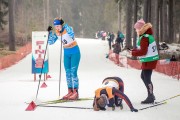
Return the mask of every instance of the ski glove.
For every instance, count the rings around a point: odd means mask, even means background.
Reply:
[[[48,26],[47,32],[48,31],[49,33],[52,29],[53,30],[52,26]]]
[[[57,41],[58,38],[56,34],[53,34],[50,30],[48,40],[48,44],[52,45],[53,44]]]
[[[138,112],[138,110],[134,108],[131,108],[131,112]]]

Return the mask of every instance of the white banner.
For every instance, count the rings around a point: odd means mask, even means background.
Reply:
[[[48,64],[48,46],[46,51],[46,47],[48,38],[48,32],[46,31],[33,31],[32,34],[32,73],[48,73],[49,69]],[[44,65],[43,66],[43,61],[44,61]],[[46,57],[45,55],[46,52]],[[45,56],[45,60],[44,58]],[[42,68],[43,67],[43,70]]]

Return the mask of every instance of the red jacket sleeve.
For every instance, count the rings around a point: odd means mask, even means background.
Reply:
[[[140,49],[133,49],[132,52],[132,56],[141,56],[146,55],[148,50],[149,42],[148,38],[144,37],[143,36],[140,44]]]

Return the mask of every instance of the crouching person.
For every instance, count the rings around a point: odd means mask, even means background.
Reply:
[[[108,77],[104,79],[102,83],[102,87],[98,88],[95,92],[95,95],[93,103],[93,109],[96,111],[102,110],[106,110],[106,106],[108,106],[108,110],[109,109],[115,110],[115,107],[120,107],[120,109],[123,109],[122,100],[124,100],[129,107],[132,112],[138,112],[138,110],[134,108],[131,102],[128,97],[124,94],[124,84],[121,78],[117,77]]]

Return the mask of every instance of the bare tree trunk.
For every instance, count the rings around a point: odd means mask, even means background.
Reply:
[[[14,25],[14,13],[13,9],[14,5],[12,4],[14,4],[14,0],[10,0],[8,1],[9,3],[9,50],[11,51],[15,51],[15,40]]]
[[[167,22],[167,0],[163,0],[163,5],[162,6],[163,10],[162,8],[163,18],[162,19],[163,23],[162,21],[163,25],[162,28],[163,32],[161,33],[163,34],[162,37],[164,38],[162,38],[164,42],[165,42],[169,43],[168,39],[167,28],[168,27]]]
[[[134,25],[136,23],[137,19],[137,9],[138,5],[137,4],[137,0],[134,0]],[[133,48],[136,48],[136,43],[137,35],[135,30],[133,28]]]
[[[137,0],[134,0],[134,10],[133,14],[134,18],[133,29],[133,47],[135,50],[136,46],[137,38],[137,34],[134,28],[134,24],[137,22],[137,18],[138,8],[137,10],[138,6]],[[131,58],[134,59],[134,60],[138,58],[134,56]]]
[[[130,0],[126,0],[126,16],[127,14],[126,19],[126,46],[124,47],[131,48],[132,47],[131,40],[132,42],[131,38],[132,28],[132,6],[133,2]]]
[[[180,44],[180,23],[179,25],[179,30],[178,28],[179,32],[178,30],[179,35],[179,39],[178,43]]]
[[[158,1],[156,0],[151,0],[151,15],[152,13],[151,22],[153,25],[153,30],[154,36],[157,42],[158,36]]]
[[[35,7],[34,2],[33,1],[35,0],[31,0],[31,7],[32,13],[35,13],[36,8]],[[35,17],[34,18],[35,14],[31,14],[30,17],[31,15],[31,21],[33,21]]]
[[[120,30],[120,0],[118,2],[118,30]]]
[[[26,5],[26,1],[22,0],[21,1],[21,5],[22,3],[21,9],[22,21],[21,25],[22,23],[23,27],[22,29],[24,32],[23,36],[22,34],[23,44],[25,44],[27,43],[27,20],[26,16],[27,18],[26,13],[27,12]]]
[[[155,36],[156,41],[157,39],[157,44],[159,48],[159,44],[160,38],[159,40],[160,36],[159,34],[160,26],[159,22],[160,20],[160,14],[159,10],[160,12],[159,7],[159,0],[156,1],[157,7],[157,11],[156,9],[157,15],[156,13],[157,17],[156,24],[157,25],[156,30],[157,34]]]
[[[121,21],[122,17],[122,13],[121,8],[120,6],[119,15],[119,30],[122,31],[122,23]]]
[[[26,1],[23,0],[24,6],[25,4],[24,11],[24,15],[25,25],[24,29],[25,27],[25,39],[27,43],[28,39],[28,30],[29,32],[28,28],[29,30],[28,23],[29,19],[28,18],[28,13],[27,15],[28,12],[26,8]]]
[[[159,29],[160,27],[159,32],[160,40],[162,43],[163,39],[163,26],[162,28],[163,24],[163,19],[162,21],[163,17],[163,15],[162,8],[163,10],[162,4],[162,0],[160,0],[159,3],[159,25],[160,25]]]
[[[47,19],[46,17],[47,21],[47,24],[45,25],[49,25],[49,18],[50,20],[49,15],[49,0],[47,0]]]
[[[148,0],[144,0],[144,1],[143,5],[144,3],[143,8],[144,6],[143,14],[143,18],[146,23],[148,20]]]
[[[174,16],[173,7],[174,9],[173,3],[174,5],[174,0],[169,0],[169,41],[170,43],[174,42],[175,38],[174,40],[174,26],[173,22]]]
[[[44,31],[46,28],[46,22],[47,24],[46,19],[46,11],[45,0],[43,0],[43,16],[44,22],[43,20],[44,24],[43,22],[44,27]]]
[[[60,0],[60,17],[63,17],[62,12],[62,7],[63,5],[62,0]]]
[[[148,13],[147,17],[147,21],[145,22],[152,22],[151,19],[151,0],[148,0],[147,3],[148,4],[147,9],[147,13]]]

